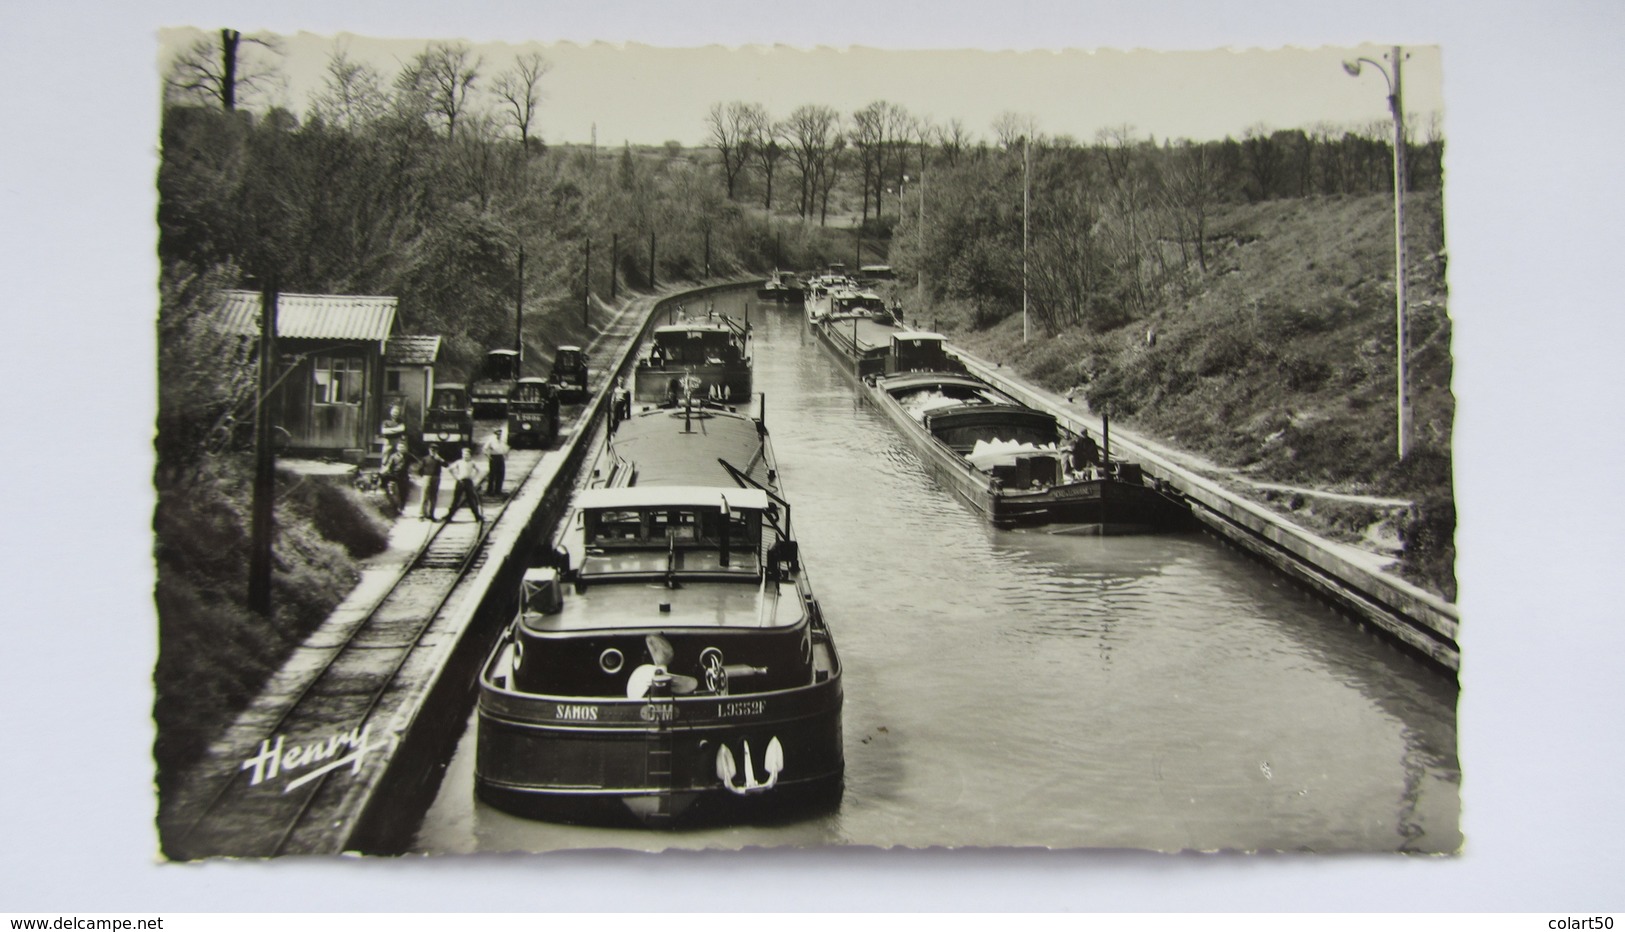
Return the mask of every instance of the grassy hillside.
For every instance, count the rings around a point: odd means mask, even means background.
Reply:
[[[388,525],[371,504],[349,488],[326,481],[281,473],[277,481],[277,535],[274,543],[273,618],[265,620],[245,608],[250,545],[252,464],[246,454],[209,459],[185,488],[160,486],[155,521],[160,654],[155,672],[157,741],[154,751],[160,792],[168,791],[310,631],[319,625],[357,582],[357,559],[382,551],[387,543]]]
[[[1387,196],[1305,198],[1229,207],[1213,219],[1207,275],[1192,275],[1179,294],[1165,294],[1151,316],[1108,332],[1066,331],[1022,343],[1019,309],[985,330],[974,330],[970,308],[941,307],[938,323],[966,348],[1011,365],[1052,389],[1075,393],[1119,423],[1230,468],[1239,478],[1416,501],[1415,513],[1398,513],[1298,495],[1256,495],[1321,530],[1348,540],[1384,523],[1406,544],[1403,573],[1451,599],[1455,593],[1450,449],[1454,407],[1441,209],[1437,194],[1414,194],[1407,201],[1412,447],[1404,463],[1397,462],[1392,200]]]

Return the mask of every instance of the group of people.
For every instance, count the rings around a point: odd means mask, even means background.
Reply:
[[[404,513],[413,483],[411,477],[414,465],[424,483],[419,512],[419,520],[450,522],[462,507],[468,507],[478,523],[485,521],[480,494],[481,480],[487,494],[500,494],[505,480],[505,463],[510,447],[505,426],[493,431],[483,444],[486,466],[475,460],[473,447],[462,446],[459,458],[447,461],[442,455],[438,444],[430,443],[424,456],[415,456],[409,451],[399,408],[394,408],[380,430],[386,447],[379,472],[382,489],[399,513]],[[454,484],[450,507],[443,518],[436,517],[442,474],[449,474]]]

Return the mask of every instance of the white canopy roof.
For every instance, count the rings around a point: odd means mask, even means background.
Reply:
[[[766,510],[769,499],[765,492],[752,488],[728,488],[693,486],[633,486],[622,488],[584,490],[577,494],[576,505],[581,509],[635,508],[664,506],[721,508],[725,502],[732,509]]]

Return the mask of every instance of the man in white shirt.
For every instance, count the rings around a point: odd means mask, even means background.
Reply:
[[[478,521],[483,524],[484,520],[477,484],[481,471],[473,457],[472,448],[463,447],[460,459],[453,461],[446,469],[454,481],[454,494],[449,510],[443,520],[449,524],[459,508],[466,503]]]
[[[486,489],[489,494],[496,495],[501,494],[505,477],[505,459],[510,448],[505,436],[508,429],[504,426],[491,433],[485,445],[485,450],[488,460],[488,479]]]

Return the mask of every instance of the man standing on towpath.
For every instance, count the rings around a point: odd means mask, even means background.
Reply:
[[[447,465],[439,452],[438,444],[430,444],[427,455],[419,462],[420,473],[425,479],[425,484],[422,502],[420,506],[420,519],[433,521],[437,519],[434,512],[437,506],[442,469]]]
[[[484,520],[477,484],[481,472],[473,457],[472,448],[463,447],[461,458],[451,463],[447,468],[455,483],[452,502],[444,519],[445,523],[450,523],[458,510],[466,503],[478,521],[483,524]]]
[[[487,493],[500,496],[505,479],[505,459],[510,448],[506,438],[507,427],[503,426],[492,432],[485,445],[485,450],[488,460],[488,470]]]

